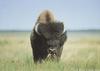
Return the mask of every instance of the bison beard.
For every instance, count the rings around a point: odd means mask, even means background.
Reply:
[[[38,26],[38,28],[34,27],[33,32],[32,30],[30,41],[31,39],[31,43],[33,54],[34,63],[35,62],[41,62],[47,58],[50,57],[50,59],[59,61],[60,58],[62,53],[64,42],[65,42],[67,38],[66,32],[67,31],[63,32],[64,31],[64,27],[63,23],[59,22],[50,22],[47,24],[43,24],[39,23]]]

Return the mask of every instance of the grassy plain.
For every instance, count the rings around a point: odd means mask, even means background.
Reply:
[[[68,38],[66,43],[65,43],[62,55],[61,60],[59,63],[50,61],[47,61],[41,64],[34,64],[33,60],[32,59],[32,52],[30,44],[30,32],[0,32],[0,71],[100,71],[100,32],[95,33],[85,32],[86,33],[78,32],[68,32]]]

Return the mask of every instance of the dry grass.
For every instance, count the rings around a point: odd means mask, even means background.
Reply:
[[[30,37],[30,33],[26,32],[26,33],[21,32],[23,33],[12,33],[2,34],[1,32],[0,37],[0,71],[100,71],[100,40],[99,36],[95,35],[81,36],[72,36],[68,35],[68,39],[64,46],[63,52],[62,54],[61,61],[59,63],[48,61],[42,64],[35,65],[32,59],[32,54],[29,37]]]

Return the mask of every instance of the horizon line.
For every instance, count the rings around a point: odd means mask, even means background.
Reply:
[[[11,32],[16,31],[31,31],[33,30],[25,29],[0,29],[0,33],[2,31],[13,31]],[[67,29],[67,31],[90,31],[88,30],[93,31],[100,30],[100,29]]]

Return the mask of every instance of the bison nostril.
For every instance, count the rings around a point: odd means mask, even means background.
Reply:
[[[55,51],[55,49],[50,49],[47,51],[51,54],[55,54],[56,49]]]
[[[55,49],[48,49],[51,51],[55,51]]]

